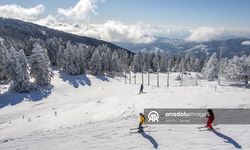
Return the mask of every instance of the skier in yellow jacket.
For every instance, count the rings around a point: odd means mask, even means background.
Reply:
[[[138,132],[143,132],[143,128],[142,124],[146,123],[145,122],[145,117],[141,112],[140,114],[139,126],[138,129],[139,129]]]

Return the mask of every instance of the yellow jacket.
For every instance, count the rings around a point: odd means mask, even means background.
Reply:
[[[142,115],[140,115],[140,119],[139,123],[142,124],[146,123],[145,122],[145,117]]]

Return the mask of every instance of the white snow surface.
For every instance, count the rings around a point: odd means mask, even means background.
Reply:
[[[2,89],[0,97],[0,150],[84,150],[89,149],[106,150],[127,149],[144,150],[159,149],[163,150],[168,149],[227,149],[250,149],[250,125],[215,125],[221,129],[217,132],[207,131],[201,132],[196,128],[204,125],[149,125],[148,131],[152,132],[130,134],[130,128],[134,128],[138,126],[138,115],[145,108],[250,108],[250,89],[242,87],[238,83],[233,86],[229,86],[229,82],[222,81],[223,86],[217,86],[217,82],[199,81],[198,86],[190,86],[180,87],[180,82],[174,80],[178,74],[174,73],[170,74],[170,87],[166,87],[166,74],[160,74],[161,83],[160,87],[156,87],[156,76],[151,74],[151,81],[153,85],[147,87],[147,75],[144,76],[145,83],[144,90],[144,94],[138,95],[141,80],[137,78],[137,84],[125,84],[124,78],[95,77],[90,75],[70,76],[58,71],[54,71],[55,76],[52,81],[53,88],[49,91],[41,96],[41,93],[23,94],[7,93],[7,85],[1,85]]]

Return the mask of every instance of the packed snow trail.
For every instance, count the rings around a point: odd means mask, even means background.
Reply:
[[[170,85],[168,89],[162,81],[161,87],[149,86],[144,87],[145,94],[138,95],[140,84],[125,84],[123,78],[98,78],[89,75],[85,76],[71,76],[55,71],[55,76],[52,82],[53,88],[46,95],[37,98],[38,94],[23,94],[3,93],[0,97],[1,104],[0,115],[0,149],[9,150],[23,149],[28,150],[43,150],[52,149],[52,150],[85,149],[162,149],[250,149],[250,125],[216,125],[221,129],[216,132],[207,131],[202,133],[196,128],[202,125],[150,125],[144,134],[130,134],[130,128],[134,128],[138,127],[138,121],[139,113],[143,112],[143,108],[246,108],[250,108],[250,89],[226,85],[217,87],[215,82],[211,82],[201,81],[198,86],[194,86],[180,87],[178,82],[174,80],[177,74],[171,74]],[[14,100],[17,103],[9,103]],[[164,75],[161,80],[165,79]]]
[[[4,139],[1,140],[0,148],[8,150],[17,149],[26,149],[30,150],[35,149],[45,149],[66,150],[71,148],[76,149],[102,149],[106,150],[111,149],[152,149],[156,148],[163,149],[233,149],[241,147],[248,150],[249,146],[248,142],[249,136],[249,131],[246,131],[250,126],[229,126],[219,126],[223,129],[214,134],[212,131],[204,132],[199,132],[196,125],[156,125],[151,127],[151,130],[157,130],[157,132],[149,132],[134,134],[129,134],[129,129],[138,119],[132,118],[115,121],[107,121],[91,123],[87,123],[64,127],[52,130],[40,130],[34,131],[25,136],[21,137],[13,138],[7,142],[3,142]]]

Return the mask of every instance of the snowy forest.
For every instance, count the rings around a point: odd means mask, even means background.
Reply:
[[[64,42],[60,39],[56,38],[51,38],[44,41],[40,39],[31,38],[24,41],[22,44],[2,39],[0,43],[0,82],[10,83],[10,90],[16,92],[30,92],[44,86],[50,85],[51,79],[53,76],[52,69],[56,68],[62,70],[71,75],[90,74],[99,76],[100,75],[114,76],[118,75],[120,76],[131,71],[134,72],[186,72],[194,72],[201,73],[203,79],[206,79],[212,81],[218,78],[219,68],[221,67],[220,73],[226,78],[232,80],[242,80],[245,76],[250,74],[250,56],[235,56],[232,58],[223,58],[219,61],[219,56],[215,53],[204,59],[195,57],[189,53],[178,56],[171,56],[162,52],[139,52],[131,55],[127,51],[120,49],[112,50],[106,45],[100,45],[96,47],[80,43]]]

